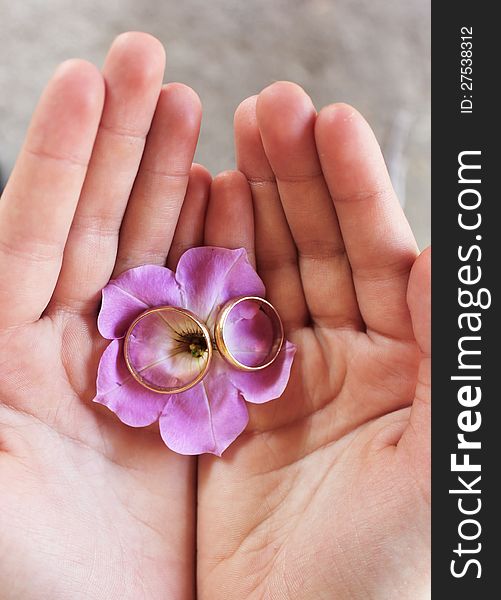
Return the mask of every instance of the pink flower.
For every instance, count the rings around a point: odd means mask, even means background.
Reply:
[[[175,273],[165,267],[146,265],[125,272],[103,289],[103,299],[97,325],[102,336],[112,341],[103,354],[98,369],[96,402],[104,404],[126,424],[135,427],[147,426],[159,420],[160,432],[166,446],[179,453],[190,455],[212,453],[220,456],[245,428],[248,421],[246,402],[260,404],[279,397],[284,391],[288,381],[296,347],[286,340],[275,362],[261,371],[245,372],[232,367],[215,351],[207,374],[202,381],[186,391],[175,394],[163,394],[148,389],[136,381],[127,368],[123,350],[125,334],[135,319],[146,310],[163,305],[188,309],[204,323],[212,334],[215,320],[221,306],[230,299],[244,295],[265,296],[264,284],[247,260],[245,250],[200,247],[188,250],[181,258]],[[173,328],[178,331],[170,334],[170,344],[178,343],[176,353],[171,353],[167,363],[159,352],[161,338],[166,343],[166,325],[158,318],[157,322],[142,320],[142,328],[129,352],[135,352],[134,359],[148,364],[150,380],[172,378],[172,372],[182,381],[191,379],[205,359],[196,334],[187,328],[181,316]],[[262,338],[270,333],[262,323],[244,317],[231,320],[228,338],[236,358],[262,346]]]

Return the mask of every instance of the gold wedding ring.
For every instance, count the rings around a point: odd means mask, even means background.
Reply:
[[[284,340],[284,330],[282,321],[275,307],[269,302],[263,298],[256,296],[241,296],[232,299],[223,305],[216,319],[214,330],[214,336],[216,345],[222,357],[230,364],[237,369],[250,372],[262,370],[271,365],[277,358],[282,348]],[[243,305],[243,303],[252,303],[256,305],[256,310],[263,312],[270,321],[272,332],[272,338],[269,350],[263,359],[258,364],[252,365],[244,364],[241,360],[237,359],[235,355],[231,350],[225,335],[225,330],[227,326],[228,320],[234,310]]]
[[[279,355],[284,342],[284,328],[278,312],[270,302],[258,296],[241,296],[232,299],[224,304],[217,315],[214,327],[214,344],[208,326],[189,310],[171,306],[156,307],[144,311],[132,322],[125,335],[123,352],[127,368],[135,381],[151,391],[162,394],[177,394],[188,390],[198,384],[208,374],[215,347],[226,362],[236,369],[249,372],[260,371],[271,365]],[[248,365],[242,358],[243,354],[250,360]],[[238,327],[243,326],[244,334]]]
[[[131,324],[125,336],[124,345],[124,356],[127,367],[132,376],[139,384],[152,391],[163,394],[175,394],[183,392],[193,387],[205,377],[209,369],[213,353],[213,348],[210,334],[206,325],[194,314],[190,310],[169,306],[162,306],[147,310],[139,315]],[[165,357],[158,361],[150,360],[143,364],[136,364],[132,352],[137,349],[138,337],[141,333],[141,329],[148,331],[148,319],[161,319],[164,323],[158,323],[161,327],[165,325],[164,342],[161,337],[156,345],[160,346],[165,342]],[[189,364],[188,374],[184,380],[178,378],[174,371],[169,375],[168,370],[164,371],[164,377],[172,376],[172,380],[177,381],[174,385],[161,385],[158,380],[160,376],[145,375],[146,371],[153,372],[163,361],[164,364],[169,361],[182,367]],[[152,340],[153,346],[156,340]],[[143,343],[147,344],[146,338]]]

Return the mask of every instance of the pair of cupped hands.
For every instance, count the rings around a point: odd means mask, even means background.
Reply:
[[[430,252],[420,253],[393,190],[377,142],[364,119],[350,106],[334,103],[317,113],[308,95],[294,83],[276,83],[241,103],[234,118],[238,171],[227,171],[213,178],[204,167],[192,163],[201,121],[201,104],[195,92],[178,82],[162,86],[166,56],[160,42],[145,33],[119,35],[111,47],[102,71],[82,60],[70,60],[59,67],[42,94],[18,160],[0,202],[0,596],[2,600],[223,599],[416,599],[426,596],[429,577]],[[288,388],[280,399],[250,409],[249,427],[220,458],[208,454],[197,458],[176,455],[165,447],[156,428],[134,429],[124,425],[106,408],[93,404],[97,364],[107,343],[95,328],[102,287],[124,270],[147,263],[174,267],[185,249],[202,245],[246,249],[283,319],[287,336],[298,348]]]

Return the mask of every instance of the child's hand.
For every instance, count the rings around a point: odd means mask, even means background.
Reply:
[[[194,567],[195,460],[170,453],[156,431],[135,430],[121,424],[110,412],[93,404],[97,364],[106,342],[97,333],[96,322],[101,290],[112,275],[142,263],[174,265],[183,248],[203,243],[203,220],[211,177],[202,167],[191,167],[200,124],[200,102],[192,90],[174,83],[163,88],[164,52],[159,42],[144,33],[120,35],[110,50],[102,73],[84,61],[69,61],[59,68],[41,98],[15,169],[0,201],[0,591],[2,600],[188,598],[192,596]],[[176,225],[185,194],[187,198],[175,233]]]
[[[247,248],[267,286],[267,294],[284,318],[288,337],[299,346],[286,395],[271,404],[252,407],[249,430],[219,459],[204,455],[199,461],[198,566],[200,600],[225,598],[356,599],[415,599],[427,595],[429,572],[430,252],[418,256],[415,240],[392,189],[377,143],[368,125],[354,109],[345,105],[329,106],[317,116],[308,96],[294,84],[278,83],[240,105],[235,120],[238,165],[248,178],[251,192],[243,175],[228,172],[214,180],[206,226],[206,244]]]

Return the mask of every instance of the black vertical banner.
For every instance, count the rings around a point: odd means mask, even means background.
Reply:
[[[498,100],[495,93],[499,68],[501,34],[494,12],[497,3],[459,0],[450,3],[436,0],[432,5],[432,148],[433,320],[432,499],[432,580],[434,598],[475,599],[501,598],[500,529],[501,495],[501,399],[497,384],[501,369],[500,328],[498,324],[501,230],[499,224],[501,157],[498,139],[500,135]]]

